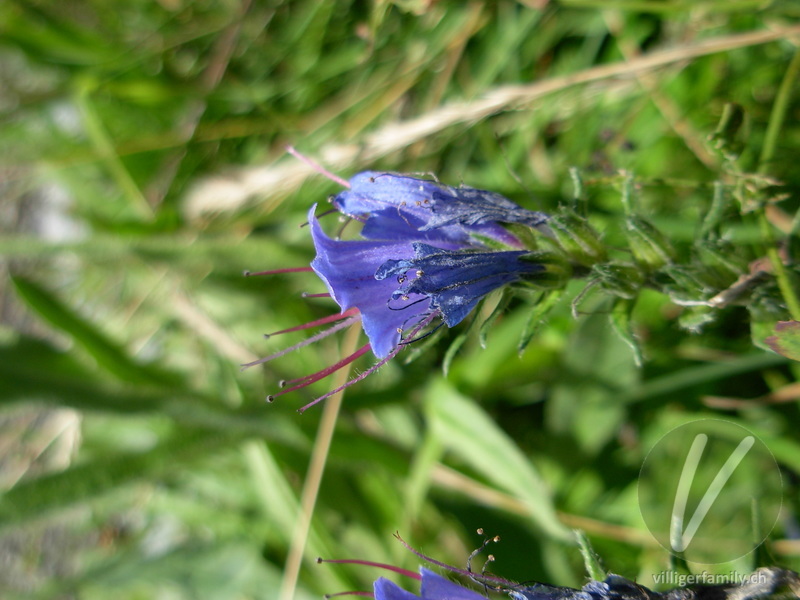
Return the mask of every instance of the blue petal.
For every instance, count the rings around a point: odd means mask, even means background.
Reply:
[[[508,593],[512,600],[598,600],[584,591],[566,587],[551,586],[544,584],[536,584],[532,585],[508,590]]]
[[[393,280],[381,281],[374,278],[375,270],[387,260],[413,256],[413,245],[409,243],[365,241],[343,241],[330,239],[322,230],[314,214],[315,205],[309,213],[309,223],[317,255],[310,265],[325,283],[331,295],[343,311],[353,307],[357,307],[362,316],[362,326],[369,339],[373,353],[379,358],[384,358],[399,344],[400,334],[397,330],[410,328],[429,312],[429,303],[424,296],[415,296],[414,300],[420,299],[425,300],[405,310],[393,310],[389,306],[389,301],[398,284]]]
[[[382,577],[375,581],[373,587],[375,600],[421,600],[418,596],[401,588],[396,584]]]
[[[437,199],[432,203],[432,211],[434,215],[428,222],[423,229],[428,229],[449,226],[457,223],[467,226],[475,226],[487,223],[518,223],[533,227],[541,226],[549,219],[549,215],[541,212],[531,211],[523,208],[501,195],[493,192],[464,186],[459,188],[453,188],[454,195],[445,200]]]
[[[592,598],[601,599],[610,598],[610,589],[608,583],[594,580],[589,582],[582,588],[585,593],[589,594]]]
[[[439,575],[423,567],[420,571],[422,576],[421,591],[421,596],[422,600],[487,600],[484,596],[473,590],[466,588]]]
[[[610,600],[620,598],[634,600],[648,600],[660,596],[648,589],[624,577],[614,574],[610,574],[603,582],[595,581],[591,581],[583,587],[583,591],[590,595],[592,600]]]
[[[451,217],[446,224],[430,225],[434,215],[431,206],[446,206],[449,202],[458,200],[458,189],[431,181],[397,174],[367,171],[355,175],[350,181],[351,188],[337,195],[333,200],[334,206],[341,212],[364,222],[362,236],[368,239],[418,241],[454,248],[475,244],[474,236],[485,237],[512,246],[520,246],[517,238],[489,219],[467,225]]]
[[[394,291],[393,298],[427,296],[431,299],[431,307],[441,310],[445,323],[452,328],[466,317],[482,297],[496,289],[520,280],[522,275],[542,271],[544,267],[520,258],[528,253],[524,251],[490,252],[459,252],[446,250],[419,243],[414,245],[415,255],[413,259],[392,259],[382,264],[375,274],[376,279],[385,280],[391,275],[397,275],[402,279],[407,271],[415,271],[411,280]]]
[[[590,581],[581,590],[565,587],[560,587],[538,584],[507,590],[513,600],[653,600],[663,596],[620,576],[611,574],[603,581]]]

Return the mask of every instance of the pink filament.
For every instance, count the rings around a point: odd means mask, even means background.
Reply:
[[[333,390],[315,399],[306,405],[297,410],[301,414],[311,407],[331,396],[361,381],[376,371],[392,359],[399,352],[402,347],[398,345],[393,349],[389,355],[365,371],[359,374],[358,376]]]
[[[251,276],[257,276],[279,274],[287,273],[304,272],[310,272],[314,270],[310,267],[296,267],[292,268],[287,268],[271,270],[265,271],[253,272],[246,271],[244,275],[248,277]]]
[[[421,575],[416,572],[391,565],[377,562],[353,559],[324,559],[318,558],[316,562],[320,563],[324,562],[326,563],[355,564],[380,568],[419,580],[421,579]]]
[[[370,343],[367,343],[352,354],[347,357],[328,367],[310,375],[297,379],[291,380],[286,383],[297,383],[268,397],[270,402],[275,398],[284,394],[303,388],[330,375],[351,363],[371,349]]]
[[[293,146],[290,145],[286,147],[286,151],[310,166],[316,171],[331,180],[338,183],[344,187],[349,188],[352,186],[347,181],[335,175],[308,157],[297,151]]]
[[[327,316],[304,324],[278,331],[268,334],[268,337],[281,334],[307,329],[337,321],[356,315],[358,313],[358,309],[354,307],[344,312]]]
[[[397,355],[405,346],[399,343],[389,354],[367,370],[335,389],[315,399],[298,410],[301,414],[311,407],[325,399],[361,381],[379,369]],[[437,312],[432,313],[415,327],[410,331],[409,337],[412,338],[433,321],[433,319],[441,313]]]
[[[298,349],[327,337],[347,327],[360,319],[360,315],[347,318],[339,323],[300,342],[288,348],[268,356],[249,363],[241,365],[243,370],[250,367],[265,363],[285,355]]]

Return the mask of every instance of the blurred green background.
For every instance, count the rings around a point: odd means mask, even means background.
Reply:
[[[586,283],[577,281],[541,322],[528,323],[533,303],[516,296],[482,339],[477,327],[443,331],[347,391],[339,415],[321,405],[299,416],[296,409],[332,386],[326,381],[266,404],[278,381],[330,365],[353,340],[335,336],[262,367],[241,372],[238,365],[302,340],[303,331],[266,340],[261,335],[333,313],[331,300],[300,297],[324,289],[312,273],[243,279],[242,271],[306,266],[314,253],[304,221],[308,207],[340,189],[283,151],[290,143],[345,178],[367,168],[435,174],[441,181],[499,191],[530,209],[553,210],[573,197],[570,168],[576,167],[584,183],[584,210],[612,247],[620,244],[622,170],[636,175],[636,206],[684,252],[691,246],[719,181],[732,191],[721,232],[746,264],[790,232],[800,186],[800,95],[797,82],[800,5],[796,0],[533,0],[519,2],[160,0],[43,2],[7,0],[0,5],[0,247],[4,276],[0,283],[0,595],[5,598],[314,598],[348,589],[370,589],[374,569],[313,563],[316,557],[373,559],[416,569],[420,561],[391,537],[395,530],[422,552],[458,567],[481,541],[476,528],[501,537],[491,570],[510,579],[580,586],[586,577],[570,528],[585,530],[608,569],[652,586],[652,575],[670,567],[669,556],[648,533],[637,507],[637,474],[651,445],[674,426],[701,417],[728,419],[757,434],[775,456],[783,475],[783,510],[766,546],[719,570],[747,572],[766,563],[800,569],[797,514],[800,459],[797,365],[754,345],[750,327],[788,317],[779,305],[766,316],[740,305],[698,316],[652,291],[638,297],[632,319],[646,359],[642,368],[608,322],[609,304],[590,290],[573,319],[569,303]],[[736,169],[708,142],[728,102],[743,107]],[[315,446],[327,463],[307,536],[295,529],[301,496],[316,480],[308,466]],[[789,198],[766,211],[770,229],[760,228],[751,211],[784,194]],[[686,316],[707,321],[699,331],[688,331]],[[334,435],[329,450],[320,442],[319,430]],[[519,355],[521,329],[533,336]]]

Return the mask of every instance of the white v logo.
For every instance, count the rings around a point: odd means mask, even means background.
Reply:
[[[688,454],[678,483],[670,527],[670,543],[673,550],[677,552],[683,552],[690,544],[705,517],[726,483],[755,442],[754,436],[748,436],[741,441],[722,467],[712,482],[699,503],[685,531],[683,529],[685,512],[691,485],[708,439],[706,434],[697,434]]]

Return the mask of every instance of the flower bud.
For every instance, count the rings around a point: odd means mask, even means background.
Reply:
[[[599,235],[589,224],[585,219],[570,211],[563,210],[558,214],[553,216],[547,221],[546,225],[552,237],[571,260],[583,266],[591,266],[604,260],[607,254],[605,246],[601,240]]]
[[[621,298],[628,299],[632,299],[636,297],[639,292],[644,281],[644,276],[638,267],[632,264],[618,263],[595,264],[592,270],[592,274],[597,277],[600,287],[610,293]]]
[[[744,144],[741,138],[740,133],[741,128],[745,121],[745,112],[741,105],[734,103],[728,103],[725,106],[718,126],[714,133],[708,137],[708,141],[712,148],[729,161],[736,160],[744,148]]]
[[[637,264],[647,271],[654,271],[674,261],[676,257],[675,249],[667,238],[648,221],[640,217],[631,215],[626,218],[626,231],[630,249]]]
[[[697,256],[702,267],[703,277],[707,284],[715,288],[727,287],[740,276],[748,271],[748,264],[734,253],[730,243],[719,241],[714,242],[704,241],[696,245]]]

